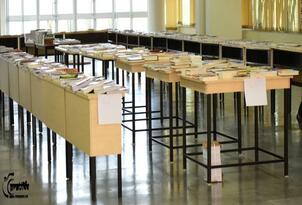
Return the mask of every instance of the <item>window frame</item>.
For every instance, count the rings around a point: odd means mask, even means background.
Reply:
[[[148,18],[148,10],[149,0],[147,0],[147,10],[143,11],[133,12],[133,0],[130,0],[130,12],[116,12],[116,0],[112,0],[112,12],[106,13],[96,13],[96,0],[92,0],[92,4],[93,12],[84,14],[85,13],[77,13],[77,0],[73,0],[73,14],[58,14],[58,0],[53,0],[54,4],[54,15],[40,15],[40,4],[43,0],[36,0],[36,15],[24,15],[24,4],[25,0],[21,0],[22,3],[21,6],[22,7],[21,14],[17,16],[9,16],[9,5],[8,0],[0,0],[5,2],[6,7],[5,10],[5,14],[3,14],[5,18],[5,28],[6,34],[11,34],[9,30],[9,22],[22,22],[22,35],[24,32],[24,21],[36,21],[39,29],[41,21],[53,20],[55,23],[55,30],[51,32],[55,33],[60,32],[58,29],[58,20],[69,20],[73,21],[73,27],[69,32],[77,31],[77,19],[93,19],[93,29],[96,29],[96,23],[97,19],[102,19],[102,18],[106,19],[111,18],[112,22],[111,28],[116,29],[116,20],[119,18],[126,18],[124,17],[130,18],[130,29],[133,29],[133,18],[144,17]]]

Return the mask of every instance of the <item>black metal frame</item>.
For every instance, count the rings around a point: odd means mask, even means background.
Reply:
[[[211,171],[212,169],[242,166],[254,165],[272,163],[284,163],[284,175],[288,177],[288,141],[289,115],[289,107],[290,89],[284,89],[284,157],[277,154],[259,147],[259,127],[258,123],[259,111],[259,107],[254,107],[255,113],[255,145],[252,147],[242,147],[241,124],[241,94],[236,92],[237,104],[237,121],[238,147],[233,149],[221,150],[221,153],[232,152],[238,152],[239,156],[243,151],[254,151],[255,157],[254,161],[248,162],[242,162],[229,164],[225,164],[217,165],[213,166],[211,162],[211,152],[212,138],[217,141],[217,136],[215,136],[216,130],[216,115],[215,102],[218,94],[206,94],[207,104],[207,145],[207,163],[202,162],[194,158],[194,156],[202,155],[202,152],[187,152],[188,145],[186,145],[187,139],[186,134],[183,135],[183,168],[186,169],[187,165],[187,159],[188,159],[207,169],[207,182],[210,183],[212,182]],[[183,98],[183,119],[186,119],[186,88],[184,87],[182,88]],[[273,160],[259,160],[259,152],[270,156],[276,159]],[[184,125],[183,129],[183,133],[186,133],[186,128]],[[212,96],[214,104],[212,114]],[[213,127],[212,124],[212,116],[213,118]]]

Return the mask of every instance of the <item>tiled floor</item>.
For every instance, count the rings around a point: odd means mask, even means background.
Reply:
[[[174,154],[175,162],[170,164],[168,150],[157,144],[153,144],[153,153],[148,152],[148,142],[145,131],[137,134],[136,145],[132,145],[131,133],[123,128],[123,151],[122,155],[123,191],[122,201],[117,200],[117,167],[116,156],[97,157],[97,202],[93,203],[90,199],[89,172],[89,157],[74,147],[73,166],[73,181],[66,181],[65,174],[65,141],[58,136],[57,147],[53,149],[53,161],[48,165],[47,158],[47,150],[46,129],[44,125],[43,133],[38,137],[38,144],[36,148],[32,147],[31,126],[26,127],[25,136],[20,136],[17,121],[17,113],[15,112],[16,124],[11,130],[8,125],[8,110],[6,110],[5,119],[1,118],[0,145],[0,183],[3,184],[4,177],[11,172],[15,172],[15,181],[26,179],[30,185],[27,198],[21,199],[8,199],[0,192],[0,205],[25,204],[103,204],[107,205],[122,204],[136,204],[140,205],[149,204],[218,204],[251,204],[288,205],[301,203],[302,177],[302,136],[295,120],[295,114],[301,99],[301,88],[293,87],[293,98],[292,127],[290,131],[289,153],[290,159],[289,178],[283,177],[283,164],[266,165],[223,169],[223,183],[208,185],[204,180],[204,169],[192,162],[188,161],[188,168],[185,172],[182,167],[182,150],[175,150]],[[270,106],[265,107],[263,116],[260,120],[260,145],[264,147],[282,154],[283,150],[283,133],[282,92],[277,92],[277,103],[276,128],[271,127]],[[229,134],[236,134],[233,99],[233,95],[226,95],[224,110],[219,109],[218,122],[218,128]],[[242,112],[243,134],[243,144],[248,145],[253,144],[253,112],[250,108],[248,112]],[[144,105],[144,74],[140,83],[138,82],[136,95],[139,103]],[[205,110],[204,101],[200,102],[200,130],[204,129]],[[153,107],[158,107],[158,82],[154,81]],[[191,120],[193,116],[192,93],[188,92],[188,115]],[[223,156],[223,161],[239,160],[237,155],[228,154]],[[252,153],[244,154],[244,159],[248,160]],[[197,141],[204,141],[204,136],[200,136]],[[145,123],[141,122],[139,126],[144,127]],[[193,137],[190,142],[195,142]]]

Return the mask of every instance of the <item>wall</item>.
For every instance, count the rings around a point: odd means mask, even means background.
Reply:
[[[205,5],[206,17],[206,34],[211,35],[219,36],[231,39],[242,39],[241,22],[241,0],[206,0]]]
[[[0,0],[0,34],[3,35],[5,34],[5,23],[6,17],[5,19],[6,11],[6,6],[5,2],[7,1],[3,0]]]
[[[243,39],[248,40],[268,41],[279,42],[288,42],[297,43],[301,44],[302,40],[302,33],[292,33],[278,32],[274,32],[256,31],[248,29],[243,29],[242,33],[243,35]]]

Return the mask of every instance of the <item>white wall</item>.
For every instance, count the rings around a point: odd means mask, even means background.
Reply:
[[[206,0],[205,5],[206,17],[206,34],[211,35],[219,36],[232,39],[242,39],[241,22],[241,0]]]
[[[5,13],[6,11],[5,6],[6,8],[5,4],[5,0],[0,0],[0,34],[3,35],[5,34]]]

